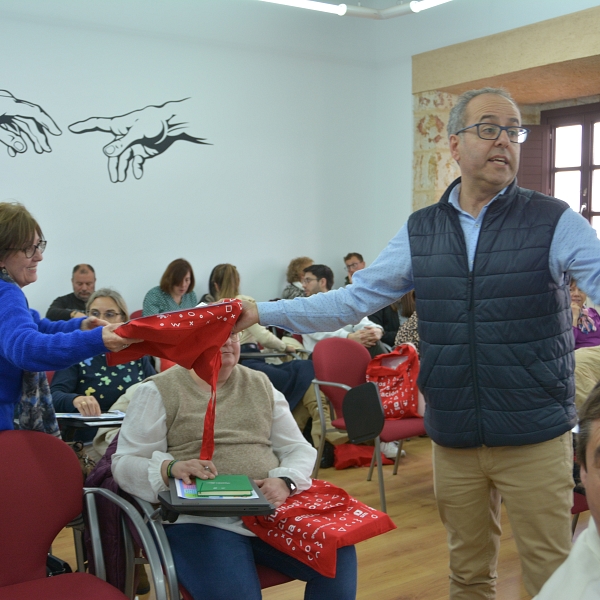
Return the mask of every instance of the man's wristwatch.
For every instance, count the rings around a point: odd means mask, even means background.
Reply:
[[[293,480],[288,477],[278,477],[285,483],[288,488],[290,492],[290,494],[292,494],[297,491],[297,487]]]

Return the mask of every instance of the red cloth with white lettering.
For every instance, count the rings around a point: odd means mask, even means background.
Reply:
[[[389,353],[379,355],[372,359],[367,367],[366,378],[367,382],[374,382],[378,387],[386,419],[399,419],[407,417],[421,417],[418,411],[418,393],[417,380],[419,372],[419,360],[417,351],[412,344],[402,344]]]
[[[304,563],[323,575],[329,577],[334,577],[336,572],[337,548],[352,545],[395,529],[395,525],[389,516],[358,501],[342,489],[322,480],[313,480],[310,489],[291,496],[276,511],[274,515],[241,517],[247,528],[266,543]]]
[[[211,385],[212,391],[205,418],[202,446],[200,456],[200,460],[211,460],[214,452],[214,423],[217,379],[221,364],[221,356],[220,349],[227,340],[242,309],[241,301],[228,299],[218,303],[195,308],[169,312],[131,320],[115,330],[116,334],[126,338],[143,339],[143,342],[134,344],[118,353],[108,353],[106,357],[109,366],[125,363],[149,355],[168,359],[188,369],[193,369],[199,377]]]

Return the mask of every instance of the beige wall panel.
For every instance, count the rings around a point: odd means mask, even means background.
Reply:
[[[600,6],[590,9],[490,36],[416,55],[412,58],[413,94],[427,91],[445,89],[468,82],[481,81],[494,77],[567,61],[574,61],[600,55]],[[570,95],[589,95],[585,93]]]

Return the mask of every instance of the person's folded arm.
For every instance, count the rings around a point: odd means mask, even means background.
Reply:
[[[311,476],[315,463],[317,452],[305,439],[299,429],[290,411],[288,402],[282,394],[273,388],[275,402],[271,435],[272,448],[280,462],[280,466],[269,471],[269,477],[288,477],[294,481],[300,492],[310,488],[312,483]]]
[[[112,459],[112,471],[116,481],[123,490],[150,502],[156,502],[158,492],[168,489],[162,478],[161,468],[164,461],[174,459],[167,451],[167,437],[166,414],[160,394],[153,382],[146,382],[138,388],[127,408],[127,413],[120,431],[117,449]]]
[[[56,412],[64,412],[68,413],[77,412],[73,404],[73,400],[78,396],[83,395],[76,392],[79,375],[79,365],[77,364],[66,369],[55,372],[50,386],[52,397],[52,402]]]

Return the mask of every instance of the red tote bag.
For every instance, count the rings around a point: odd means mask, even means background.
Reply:
[[[410,344],[402,344],[390,353],[377,356],[370,361],[366,374],[366,380],[375,383],[378,387],[382,402],[386,419],[399,419],[409,417],[421,417],[419,410],[417,379],[419,372],[419,361],[416,349]]]
[[[336,572],[337,549],[360,542],[395,529],[395,525],[388,515],[366,505],[352,497],[342,489],[322,480],[313,480],[310,489],[291,496],[276,511],[274,515],[241,517],[248,530],[271,546],[295,558],[327,577],[334,577]]]

